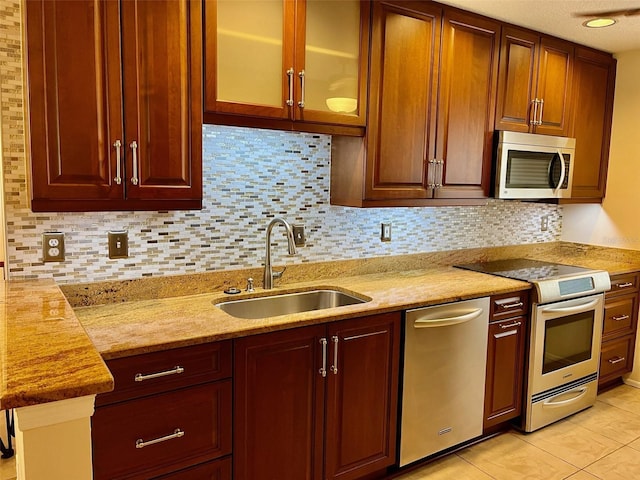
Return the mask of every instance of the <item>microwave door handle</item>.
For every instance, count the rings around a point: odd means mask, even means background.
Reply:
[[[563,183],[566,176],[566,164],[562,151],[558,149],[557,153],[559,157],[561,165],[561,172],[559,180],[557,186],[553,189],[558,191],[561,187]]]

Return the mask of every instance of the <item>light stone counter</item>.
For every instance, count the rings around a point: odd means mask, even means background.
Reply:
[[[487,248],[316,264],[290,265],[277,287],[268,293],[258,287],[253,295],[270,294],[321,287],[333,287],[372,298],[367,303],[319,311],[255,320],[236,319],[214,307],[213,303],[230,298],[221,291],[232,284],[243,288],[247,277],[261,278],[261,268],[183,276],[57,286],[50,280],[0,282],[1,323],[0,354],[0,409],[15,408],[105,392],[113,389],[113,379],[102,360],[282,329],[509,292],[529,288],[527,283],[451,268],[452,264],[523,257],[607,270],[612,274],[640,271],[640,252],[560,242],[554,243]],[[243,293],[232,298],[245,298],[248,294]]]
[[[58,287],[50,279],[29,281],[0,282],[0,409],[16,408],[106,392],[113,389],[113,379],[104,362],[75,316],[74,312]]]
[[[216,293],[138,301],[100,306],[76,308],[75,312],[99,352],[107,359],[197,344],[277,330],[399,310],[521,290],[531,288],[528,283],[447,267],[432,269],[337,278],[321,281],[303,282],[267,291],[258,288],[253,294],[226,295],[220,292]],[[241,319],[233,317],[213,305],[221,301],[326,287],[330,287],[372,299],[365,303],[341,307],[261,319]]]

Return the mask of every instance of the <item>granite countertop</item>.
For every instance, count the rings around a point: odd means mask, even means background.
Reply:
[[[0,410],[8,409],[110,391],[113,387],[113,379],[102,358],[86,334],[66,299],[52,280],[0,282],[0,300],[2,307],[0,322],[2,335],[0,339]]]
[[[399,310],[521,290],[531,288],[528,283],[447,267],[432,269],[337,278],[322,281],[304,282],[270,290],[257,289],[253,294],[227,295],[221,292],[90,307],[76,308],[75,312],[96,348],[105,359],[109,359],[277,330]],[[241,319],[233,317],[213,305],[220,301],[319,288],[330,287],[371,299],[367,303],[261,319]]]
[[[2,310],[0,317],[3,335],[0,339],[0,409],[14,408],[110,391],[113,387],[113,379],[103,360],[295,327],[529,289],[529,283],[454,268],[450,265],[509,258],[528,258],[606,270],[612,275],[640,271],[640,252],[560,242],[546,244],[523,245],[313,264],[291,265],[273,290],[267,291],[257,288],[254,294],[226,295],[221,292],[229,285],[244,286],[247,276],[259,278],[261,269],[122,281],[57,286],[52,280],[0,282]],[[371,299],[366,303],[291,315],[252,320],[234,318],[213,305],[224,300],[321,288],[332,287]]]

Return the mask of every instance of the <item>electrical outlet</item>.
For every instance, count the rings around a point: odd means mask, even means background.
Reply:
[[[304,246],[306,241],[305,237],[304,226],[304,225],[292,225],[294,240],[295,246],[300,247]]]
[[[110,259],[124,258],[128,258],[128,231],[109,231],[108,234],[109,256]]]
[[[43,262],[60,262],[65,260],[64,233],[60,232],[48,232],[43,234]]]
[[[548,215],[543,215],[541,218],[541,225],[540,230],[543,231],[547,231],[548,229],[548,223],[549,219]]]
[[[381,241],[386,242],[390,242],[391,240],[391,223],[382,223],[381,226],[381,235],[380,237]]]

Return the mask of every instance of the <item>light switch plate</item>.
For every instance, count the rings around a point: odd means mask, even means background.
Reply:
[[[109,259],[128,258],[128,231],[109,231],[108,234],[109,255]]]
[[[381,223],[381,231],[380,240],[383,242],[390,242],[391,240],[391,223]]]
[[[294,239],[295,246],[300,247],[305,246],[306,239],[305,238],[304,225],[293,225],[292,227],[293,231]]]
[[[60,262],[65,260],[64,233],[60,232],[47,232],[43,234],[43,262]]]

